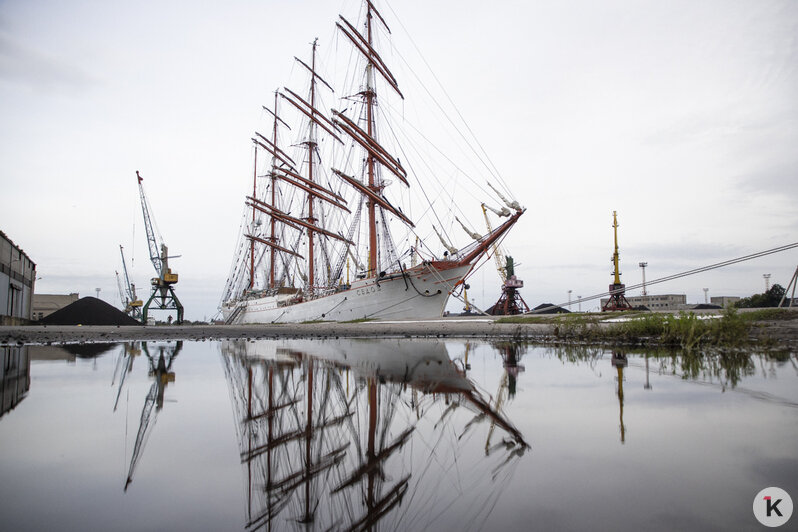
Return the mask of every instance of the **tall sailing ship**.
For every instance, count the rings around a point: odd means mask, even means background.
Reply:
[[[364,0],[359,23],[353,24],[341,15],[335,25],[357,67],[346,69],[340,82],[349,89],[339,97],[321,73],[318,41],[313,41],[309,61],[295,58],[308,83],[304,95],[286,87],[274,93],[273,108],[263,107],[270,115],[271,133],[254,135],[255,161],[251,195],[247,196],[245,217],[233,264],[223,293],[221,311],[227,323],[262,323],[331,320],[432,318],[442,316],[450,295],[458,295],[466,287],[465,280],[525,211],[488,183],[506,206],[493,211],[507,220],[483,236],[471,231],[456,218],[474,241],[459,249],[448,243],[443,234],[445,221],[452,222],[454,200],[427,163],[414,161],[413,153],[437,149],[425,140],[414,151],[401,147],[390,149],[402,136],[392,118],[404,119],[404,96],[396,79],[377,49],[379,40],[390,37],[390,28],[371,0]],[[434,232],[446,249],[441,257],[426,242]],[[339,98],[340,108],[325,112],[325,100]],[[269,169],[258,171],[258,153],[265,154]],[[289,125],[291,114],[301,119],[296,132]],[[403,162],[398,154],[411,155],[412,165]],[[438,185],[438,192],[427,192],[423,185]],[[292,151],[283,138],[293,134]]]

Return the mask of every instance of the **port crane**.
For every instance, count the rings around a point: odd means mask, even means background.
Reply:
[[[498,243],[493,243],[493,254],[497,269],[502,282],[502,293],[499,299],[486,313],[493,315],[515,315],[529,312],[529,308],[518,291],[523,285],[523,281],[517,278],[514,272],[514,261],[512,257],[506,255]],[[482,203],[482,210],[488,232],[492,232],[492,227],[487,212],[488,208],[501,217],[506,212],[508,216],[510,212],[506,209],[498,211]]]
[[[603,306],[602,311],[616,311],[631,310],[632,306],[625,297],[625,284],[620,282],[619,259],[618,232],[617,212],[613,210],[614,247],[614,252],[611,258],[614,268],[613,274],[614,276],[613,283],[609,285],[610,297],[605,305]]]
[[[142,310],[143,304],[142,300],[137,297],[135,285],[131,283],[129,277],[123,250],[123,246],[119,245],[124,275],[124,285],[121,280],[118,271],[116,273],[121,297],[125,313],[140,321],[142,320]]]
[[[141,319],[143,324],[147,323],[149,309],[153,301],[159,310],[176,310],[177,315],[176,324],[183,323],[183,307],[175,293],[174,286],[178,281],[178,274],[170,269],[168,263],[168,247],[156,237],[151,218],[149,205],[142,185],[143,179],[136,170],[146,234],[147,236],[150,259],[158,276],[151,279],[152,290],[149,299],[143,306]]]
[[[121,303],[122,303],[123,307],[127,308],[128,303],[128,299],[125,291],[122,285],[118,270],[116,270],[115,273],[118,287],[118,291]]]

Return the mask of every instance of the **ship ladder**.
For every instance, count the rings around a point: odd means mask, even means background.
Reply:
[[[236,307],[233,313],[225,320],[225,324],[228,325],[233,324],[235,321],[239,316],[243,310],[244,308],[244,304],[240,303],[236,306]]]

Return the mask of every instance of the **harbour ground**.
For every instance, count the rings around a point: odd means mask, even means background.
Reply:
[[[8,326],[0,327],[0,345],[81,343],[86,342],[113,342],[155,340],[192,340],[294,338],[312,338],[319,339],[345,337],[378,338],[472,338],[490,340],[516,340],[544,344],[581,343],[618,343],[617,337],[608,337],[602,341],[602,331],[610,331],[624,315],[591,315],[577,315],[541,315],[526,323],[507,323],[497,318],[484,316],[467,317],[455,316],[429,320],[377,321],[353,322],[321,322],[289,324],[150,326],[62,326],[50,325]],[[751,321],[748,331],[749,345],[798,353],[798,308],[784,313],[777,319],[768,318]],[[593,332],[588,340],[565,333],[566,325],[573,326],[576,320],[589,320],[588,328]],[[648,338],[626,339],[625,343],[636,345],[657,345],[656,339]],[[701,313],[711,315],[713,311]]]

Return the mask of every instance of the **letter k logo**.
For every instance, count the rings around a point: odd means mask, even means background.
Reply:
[[[769,518],[774,511],[779,517],[782,517],[782,514],[778,508],[779,503],[781,503],[782,499],[778,499],[774,504],[772,501],[772,496],[766,496],[763,498],[766,502],[767,506],[766,510],[766,514]]]

